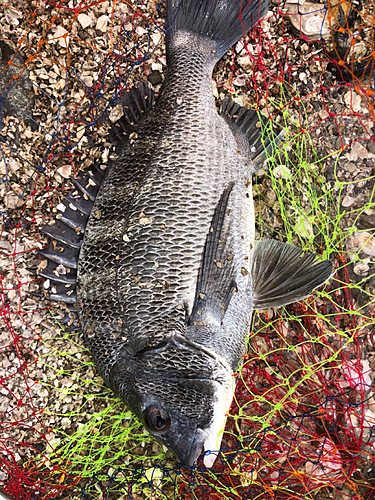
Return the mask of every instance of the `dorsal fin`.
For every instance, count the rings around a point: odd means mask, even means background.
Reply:
[[[100,120],[102,123],[108,120],[112,128],[112,132],[108,140],[116,146],[124,142],[131,133],[137,128],[154,104],[154,92],[147,82],[139,82],[137,86],[124,93],[110,105]],[[120,105],[120,109],[123,114],[115,121],[116,115],[113,111]]]
[[[253,309],[261,309],[282,306],[304,299],[315,289],[327,281],[331,276],[333,269],[333,264],[328,260],[316,262],[316,255],[311,253],[303,255],[303,251],[296,246],[275,240],[266,240],[261,242],[257,242],[253,251],[252,270]]]
[[[47,259],[47,267],[39,270],[39,275],[50,281],[49,300],[74,304],[76,300],[76,290],[75,281],[78,264],[79,250],[83,240],[85,228],[97,194],[105,174],[100,163],[80,173],[72,182],[75,186],[59,205],[59,217],[52,226],[46,225],[40,230],[51,238],[48,248],[38,253]],[[127,92],[105,111],[101,119],[102,123],[109,120],[112,130],[108,139],[113,145],[117,153],[126,143],[127,137],[141,122],[154,103],[154,92],[146,82],[140,82],[137,86]],[[110,115],[113,108],[120,104],[122,115],[115,121],[116,114]]]
[[[189,324],[205,324],[214,320],[217,324],[221,323],[232,296],[236,289],[234,261],[232,252],[230,234],[230,224],[224,222],[227,215],[227,209],[229,198],[234,185],[233,181],[223,192],[215,209],[210,229],[207,235],[202,260],[201,266],[199,270],[195,298],[191,315],[189,320]]]
[[[229,125],[234,130],[241,132],[247,136],[249,142],[251,154],[251,158],[257,171],[261,167],[268,155],[272,155],[274,152],[283,135],[283,129],[278,135],[272,130],[271,121],[254,110],[244,108],[226,96],[221,103],[220,113]]]

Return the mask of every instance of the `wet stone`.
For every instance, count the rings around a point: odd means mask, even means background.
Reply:
[[[161,74],[160,71],[156,70],[155,70],[147,77],[148,81],[153,85],[157,85],[161,84],[163,79]]]

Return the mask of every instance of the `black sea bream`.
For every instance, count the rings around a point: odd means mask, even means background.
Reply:
[[[254,242],[254,213],[251,178],[264,155],[260,131],[267,125],[265,120],[260,123],[257,115],[226,98],[218,114],[212,91],[212,71],[219,58],[268,12],[269,2],[254,0],[168,0],[167,75],[154,107],[146,86],[142,85],[128,94],[128,114],[143,118],[102,184],[88,222],[79,258],[77,295],[79,316],[86,341],[102,378],[154,435],[187,465],[193,465],[204,448],[204,465],[211,467],[216,457],[235,388],[235,374],[244,355],[253,309],[284,305],[303,298],[330,277],[333,265],[327,261],[316,263],[314,254],[303,256],[299,248],[276,241]]]

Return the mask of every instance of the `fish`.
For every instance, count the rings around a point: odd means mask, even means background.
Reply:
[[[123,101],[124,117],[128,131],[117,160],[111,166],[102,182],[91,171],[93,208],[84,213],[85,233],[73,230],[72,237],[82,238],[66,255],[46,251],[45,255],[61,265],[78,258],[76,298],[79,318],[86,343],[103,380],[139,419],[153,436],[187,466],[194,466],[203,451],[203,466],[212,467],[219,453],[226,421],[236,386],[236,376],[244,358],[253,310],[278,307],[303,299],[331,277],[333,266],[329,260],[318,261],[315,254],[306,254],[294,245],[275,240],[255,241],[255,218],[252,194],[252,177],[278,145],[271,121],[225,97],[217,112],[212,89],[212,71],[221,57],[268,12],[269,0],[168,0],[167,59],[167,74],[156,100],[146,83],[141,83],[126,93]],[[88,201],[76,201],[73,196],[69,201],[80,207]],[[84,193],[84,183],[82,179],[76,186]]]

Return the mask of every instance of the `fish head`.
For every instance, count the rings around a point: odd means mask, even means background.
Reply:
[[[203,352],[173,341],[155,349],[151,348],[127,362],[126,374],[119,372],[118,394],[144,424],[148,431],[163,445],[173,452],[184,465],[193,466],[204,448],[205,454],[203,461],[206,467],[212,466],[219,452],[227,414],[233,397],[234,379],[223,366],[210,356]]]

